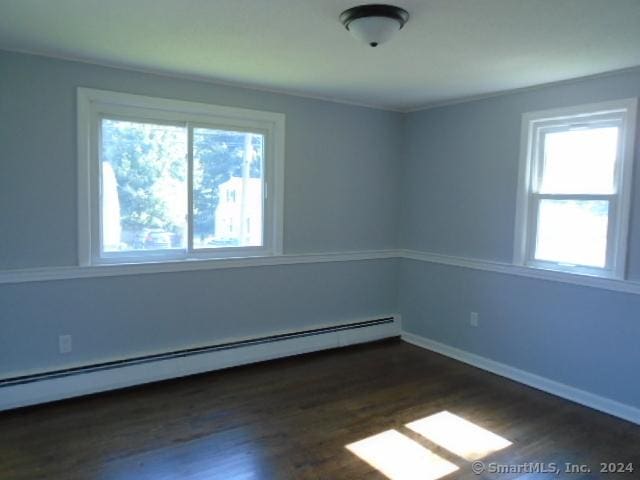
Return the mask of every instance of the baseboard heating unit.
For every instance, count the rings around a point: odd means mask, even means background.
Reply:
[[[239,339],[208,345],[103,362],[0,379],[0,411],[25,406],[189,375],[278,358],[400,336],[399,316],[395,315],[361,321],[333,325],[297,331],[289,331],[260,337]]]

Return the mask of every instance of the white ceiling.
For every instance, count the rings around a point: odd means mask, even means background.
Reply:
[[[595,74],[640,65],[640,0],[389,0],[411,12],[411,20],[392,42],[373,49],[354,40],[337,20],[341,11],[362,2],[355,0],[0,0],[0,47],[100,63],[189,76],[259,88],[401,110],[407,110],[441,102]]]

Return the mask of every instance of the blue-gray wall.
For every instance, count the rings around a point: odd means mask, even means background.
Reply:
[[[640,297],[634,295],[403,259],[400,273],[399,304],[405,330],[597,394],[640,407],[640,384],[636,381],[640,364]],[[401,180],[402,189],[400,246],[409,249],[486,260],[512,261],[521,118],[524,112],[624,98],[640,96],[640,69],[603,77],[583,80],[413,113],[406,116],[404,135],[405,152]],[[636,167],[629,248],[629,278],[640,281],[640,169]],[[480,328],[469,327],[470,311],[480,312]]]
[[[393,248],[396,244],[396,218],[401,115],[397,113],[231,87],[0,51],[0,136],[2,171],[0,178],[0,201],[3,206],[0,223],[0,269],[70,265],[77,262],[76,153],[76,90],[78,86],[284,113],[286,117],[285,220],[284,253],[300,253]]]
[[[396,306],[397,265],[394,259],[368,261],[289,265],[97,278],[0,285],[0,361],[2,375],[35,372],[65,365],[86,364],[215,343],[236,338],[267,335],[284,330],[298,330],[329,323],[346,322],[394,313]],[[57,340],[59,333],[72,333],[74,348],[71,355],[58,355]]]
[[[75,88],[80,86],[286,113],[285,254],[403,248],[458,256],[510,262],[512,255],[521,113],[530,111],[640,95],[640,71],[635,71],[403,115],[390,112],[0,51],[0,270],[75,265],[77,256],[75,118]],[[262,334],[401,311],[405,330],[628,404],[640,406],[640,387],[635,380],[640,359],[640,296],[416,261],[391,259],[141,275],[0,285],[0,377],[215,342],[221,339]],[[629,277],[640,281],[640,169],[636,169],[635,189],[629,258]],[[57,337],[61,332],[74,335],[74,352],[66,357],[57,354]],[[469,311],[480,312],[480,328],[468,327]]]
[[[285,113],[286,117],[285,222],[284,253],[313,253],[386,249],[396,247],[401,114],[390,112],[60,60],[0,51],[0,270],[76,265],[77,261],[76,116],[76,90],[78,86]],[[0,285],[0,378],[24,371],[43,370],[218,341],[225,338],[267,334],[280,329],[300,329],[317,324],[347,321],[396,311],[396,260],[387,260],[250,268]],[[57,353],[57,335],[63,333],[73,334],[74,352],[63,356]]]

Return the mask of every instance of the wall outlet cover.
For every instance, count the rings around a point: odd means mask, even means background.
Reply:
[[[66,354],[71,352],[72,350],[72,336],[67,334],[63,335],[59,335],[59,353],[62,354]]]

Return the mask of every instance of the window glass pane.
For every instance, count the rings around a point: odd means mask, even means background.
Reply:
[[[606,255],[609,201],[603,200],[556,200],[542,199],[539,204],[538,225],[535,258],[541,260],[587,266],[598,267],[605,267],[606,261]]]
[[[618,137],[618,127],[613,127],[571,130],[549,133],[544,136],[544,161],[542,179],[540,193],[614,193],[614,176]]]
[[[101,157],[102,161],[101,186],[102,199],[101,214],[102,250],[108,252],[184,249],[186,244],[187,184],[187,128],[173,126],[104,119],[101,125]]]
[[[193,132],[193,159],[194,163],[193,184],[193,244],[195,249],[258,246],[263,245],[263,151],[264,137],[260,134],[201,128],[195,128]]]

